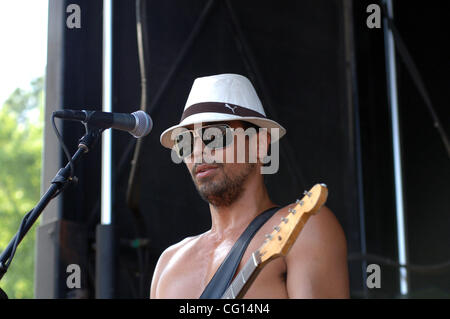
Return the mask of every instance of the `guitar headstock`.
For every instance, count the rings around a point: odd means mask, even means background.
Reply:
[[[310,215],[315,214],[326,201],[328,194],[328,190],[326,184],[317,184],[309,190],[304,192],[304,196],[301,200],[297,200],[294,208],[289,208],[287,216],[281,218],[282,221],[279,225],[275,226],[273,231],[269,234],[266,234],[266,240],[259,250],[259,256],[262,263],[266,262],[278,256],[287,254]]]

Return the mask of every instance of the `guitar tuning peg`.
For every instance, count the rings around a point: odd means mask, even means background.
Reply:
[[[301,205],[299,206],[303,206],[304,202],[302,200],[298,199],[297,199],[295,203]]]
[[[272,240],[273,236],[270,234],[266,234],[265,237],[270,240]]]
[[[278,232],[280,231],[280,227],[279,226],[275,226],[273,229]]]
[[[285,222],[286,224],[288,222],[288,218],[284,217],[281,217],[281,221]]]
[[[313,196],[312,195],[312,193],[305,190],[303,193],[303,195],[307,195],[309,197]]]

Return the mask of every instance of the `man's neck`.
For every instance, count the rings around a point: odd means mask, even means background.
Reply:
[[[243,192],[234,203],[228,206],[222,206],[218,207],[210,204],[210,208],[212,224],[210,234],[216,236],[218,239],[239,235],[255,217],[264,211],[276,205],[270,200],[266,187],[258,175],[254,177],[247,180]]]

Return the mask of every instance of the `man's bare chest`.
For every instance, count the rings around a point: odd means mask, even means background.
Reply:
[[[218,245],[214,243],[202,242],[194,241],[181,248],[172,257],[161,278],[158,289],[158,294],[160,298],[198,298],[201,294],[229,252],[235,241],[225,241]],[[286,263],[282,257],[272,261],[263,268],[250,287],[245,297],[248,298],[287,298],[286,285]],[[253,252],[258,249],[262,242],[264,237],[258,234],[252,240],[245,252],[236,272],[238,276],[246,262],[250,259]]]

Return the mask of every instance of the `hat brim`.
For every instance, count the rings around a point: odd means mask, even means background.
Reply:
[[[279,132],[278,136],[274,135],[271,139],[271,143],[274,143],[286,134],[286,129],[276,122],[272,120],[259,117],[244,117],[235,115],[211,112],[204,112],[195,114],[188,117],[178,124],[168,128],[161,134],[160,139],[161,144],[165,147],[171,149],[174,145],[174,137],[172,137],[172,132],[178,128],[184,127],[190,125],[200,123],[207,123],[230,121],[236,120],[245,121],[256,125],[260,127],[269,129],[269,134],[271,128],[278,128]]]

